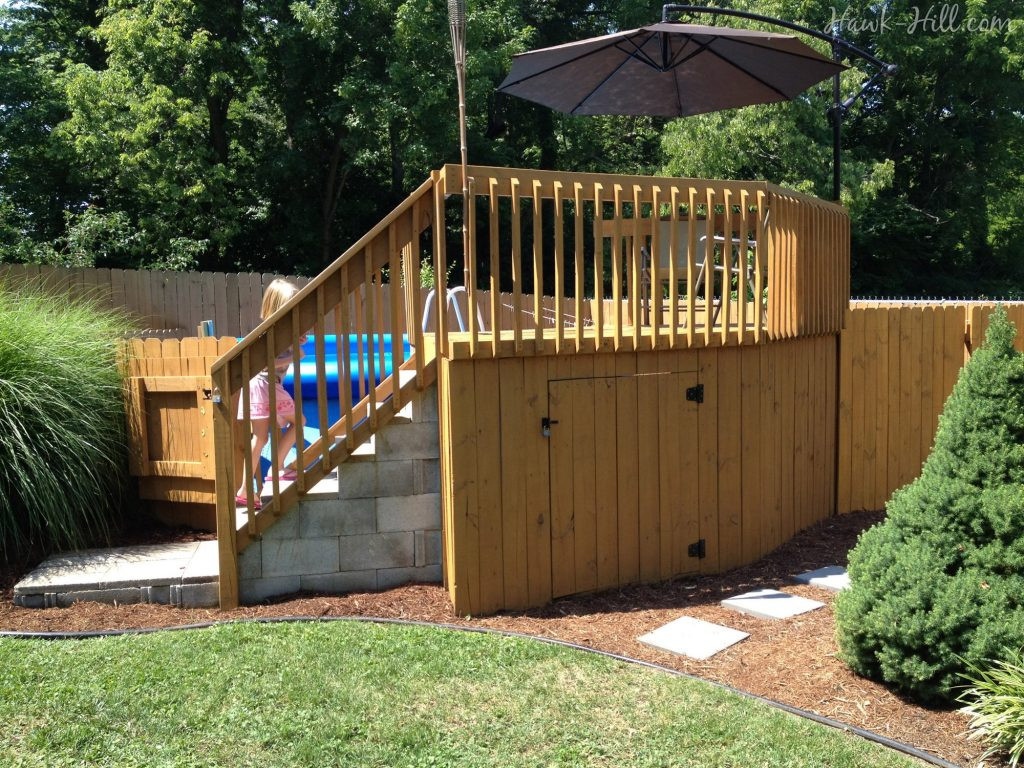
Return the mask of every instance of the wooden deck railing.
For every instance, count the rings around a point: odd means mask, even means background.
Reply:
[[[465,333],[443,333],[443,354],[457,357],[592,352],[598,349],[632,350],[757,343],[763,340],[838,332],[849,292],[848,216],[840,206],[763,183],[579,174],[470,166],[469,277],[467,288],[469,327]],[[526,293],[535,296],[534,310],[518,313],[511,328],[501,331],[499,293],[508,293],[517,307]],[[460,166],[448,165],[439,173],[436,198],[462,189]],[[554,324],[546,323],[539,297],[552,295]],[[481,287],[488,288],[490,302],[482,302]]]
[[[468,259],[463,259],[460,237],[448,242],[445,223],[461,207],[461,168],[451,165],[443,167],[284,306],[220,359],[211,371],[215,402],[214,432],[222,607],[238,603],[237,554],[394,414],[415,390],[425,388],[436,376],[434,353],[451,358],[573,354],[753,344],[776,339],[835,333],[841,329],[849,290],[848,219],[844,208],[764,183],[582,174],[470,166],[469,174]],[[244,508],[236,511],[234,491],[254,473],[248,447],[252,434],[247,383],[262,370],[273,372],[276,355],[297,347],[306,332],[315,340],[315,393],[320,433],[294,464],[296,481],[279,483],[277,461],[272,459],[270,488],[261,497],[250,487]],[[447,306],[449,271],[468,327],[454,330],[448,311],[435,311],[424,330],[422,282],[436,287],[437,305]],[[329,424],[324,335],[337,337],[339,419]],[[395,337],[393,373],[384,372],[386,333]],[[302,387],[295,386],[296,412],[302,412]],[[278,430],[271,429],[271,456],[276,456]],[[407,339],[413,352],[405,359],[400,336]],[[429,279],[422,279],[421,264],[429,264]],[[276,410],[272,385],[269,409]]]

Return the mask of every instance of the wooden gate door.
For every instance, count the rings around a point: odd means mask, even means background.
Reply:
[[[698,570],[699,557],[690,547],[701,539],[698,502],[698,403],[697,372],[657,373],[604,378],[551,380],[548,386],[552,585],[554,597],[668,578]]]

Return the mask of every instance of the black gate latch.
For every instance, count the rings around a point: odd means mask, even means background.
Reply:
[[[541,428],[542,436],[546,437],[550,437],[551,433],[550,427],[555,424],[559,424],[558,420],[553,420],[548,417],[542,417],[541,422]]]
[[[699,404],[704,402],[704,385],[701,384],[694,387],[687,388],[686,393],[686,397],[687,401],[693,401]]]

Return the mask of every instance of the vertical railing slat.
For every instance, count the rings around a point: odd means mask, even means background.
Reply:
[[[553,185],[554,215],[554,300],[555,322],[555,353],[561,355],[564,341],[564,296],[565,292],[564,239],[564,216],[563,212],[564,204],[562,194],[563,184],[556,180]]]
[[[324,289],[322,285],[316,289],[316,302],[317,312],[314,326],[316,362],[315,360],[318,415],[322,453],[323,469],[330,466],[330,450],[327,390],[325,329],[324,323],[326,315]],[[296,435],[296,449],[300,454],[303,446],[299,436],[303,428],[301,418],[295,423]],[[297,356],[294,363],[295,379],[298,385],[300,362]]]
[[[354,449],[353,418],[353,396],[351,382],[351,372],[350,306],[349,264],[344,264],[340,270],[340,278],[341,299],[337,311],[339,330],[338,348],[339,368],[339,386],[342,408],[342,413],[346,419],[346,432],[345,436],[346,448],[349,452]]]
[[[584,263],[583,221],[582,184],[577,182],[573,184],[574,190],[574,270],[575,277],[574,286],[575,342],[575,349],[577,353],[581,352],[583,347],[583,321],[584,311],[583,307],[584,275],[583,271]]]
[[[738,219],[739,239],[737,259],[738,265],[737,285],[738,301],[738,316],[736,340],[738,344],[746,344],[748,340],[747,325],[748,300],[747,295],[750,272],[748,265],[749,231],[748,225],[749,215],[748,210],[749,204],[748,193],[745,189],[740,192],[740,209]]]
[[[366,382],[366,336],[364,327],[365,307],[365,294],[367,287],[365,283],[359,280],[353,296],[354,310],[354,330],[356,338],[358,375],[358,401],[362,401],[367,393]]]
[[[754,251],[755,291],[754,301],[755,313],[754,338],[755,343],[761,343],[764,326],[765,307],[763,294],[765,285],[763,272],[766,264],[767,247],[766,234],[764,224],[765,216],[766,194],[762,191],[757,191],[757,208],[755,224],[755,247]]]
[[[404,360],[404,348],[402,326],[399,315],[399,309],[402,304],[399,289],[401,269],[401,259],[397,239],[397,229],[393,224],[388,230],[388,293],[390,302],[391,331],[390,336],[392,389],[393,407],[397,413],[402,408],[401,387],[399,371]],[[414,231],[416,225],[414,220],[410,228],[410,232]]]
[[[652,333],[652,348],[657,349],[659,345],[659,338],[661,325],[662,307],[660,260],[660,187],[655,186],[652,190],[652,204],[650,220],[650,233],[651,239],[649,265],[649,278],[647,295],[649,323]]]
[[[641,189],[640,185],[633,185],[633,213],[632,240],[630,252],[630,282],[629,291],[632,327],[632,349],[637,351],[640,347],[640,335],[642,323],[642,313],[641,240],[642,236],[641,227],[642,212],[641,207]]]
[[[513,177],[510,181],[511,209],[511,227],[512,271],[513,290],[512,295],[513,314],[512,316],[514,351],[516,355],[522,354],[523,347],[522,308],[522,283],[521,202],[519,194],[519,180]]]
[[[373,274],[371,266],[371,253],[369,249],[365,249],[363,254],[364,260],[364,287],[366,294],[364,308],[367,344],[367,392],[369,413],[368,417],[371,428],[375,429],[377,425],[376,386],[376,372],[374,348],[374,337],[375,333],[374,322],[374,305]]]
[[[242,410],[242,432],[244,451],[243,465],[244,469],[244,477],[243,481],[245,489],[247,528],[250,534],[255,534],[256,528],[254,513],[254,498],[255,490],[253,486],[254,476],[254,470],[252,458],[252,441],[253,437],[251,421],[251,400],[249,383],[253,377],[250,362],[250,352],[248,348],[242,350],[241,365],[243,383],[241,392]]]
[[[278,459],[279,446],[281,438],[276,420],[277,406],[277,377],[275,361],[276,338],[274,325],[267,330],[266,355],[266,368],[268,380],[268,409],[272,417],[269,427],[271,489],[275,509],[280,511],[279,501],[280,497],[280,480],[279,475],[283,468]]]
[[[678,211],[679,203],[678,198],[679,188],[674,185],[671,190],[670,199],[671,208],[669,220],[669,292],[668,296],[669,308],[669,344],[672,349],[676,349],[678,342],[678,282],[679,278],[677,265],[679,249],[678,234]]]
[[[603,342],[604,304],[604,247],[602,185],[595,182],[594,189],[595,208],[594,217],[594,299],[592,319],[595,330],[595,350],[600,350]]]
[[[299,307],[295,307],[290,310],[291,326],[291,348],[293,360],[292,367],[296,424],[295,428],[300,431],[296,432],[296,485],[300,494],[306,492],[305,466],[306,462],[303,447],[303,441],[298,438],[301,433],[302,408],[303,398],[300,371],[300,365],[301,345],[300,340],[303,330],[300,325],[300,314]],[[276,415],[272,414],[272,419],[276,419]]]
[[[731,310],[732,261],[733,257],[732,228],[733,221],[732,208],[732,190],[726,189],[723,196],[723,233],[721,254],[722,262],[722,280],[720,314],[721,319],[720,338],[723,345],[728,344],[730,327]]]
[[[543,354],[543,334],[542,311],[543,281],[542,258],[542,223],[541,200],[541,182],[534,179],[532,190],[533,238],[533,277],[534,299],[533,315],[534,325],[534,342],[536,354]]]
[[[489,181],[489,239],[490,273],[489,277],[490,295],[490,328],[492,343],[492,357],[497,357],[499,353],[500,332],[501,328],[500,319],[500,272],[499,249],[499,197],[497,191],[497,179],[491,177]]]
[[[699,270],[696,264],[697,250],[698,246],[696,210],[697,206],[697,189],[691,186],[688,192],[688,204],[687,229],[688,235],[686,269],[686,282],[687,286],[686,305],[686,324],[687,346],[691,348],[694,346],[695,322],[695,303],[697,298],[695,281]]]
[[[708,188],[706,192],[706,211],[704,249],[704,290],[705,294],[704,315],[704,342],[706,346],[710,346],[712,337],[714,314],[715,252],[714,243],[715,195],[714,189]]]
[[[468,185],[469,202],[465,209],[467,213],[468,241],[464,256],[466,272],[467,320],[470,336],[470,348],[471,356],[476,357],[479,343],[478,303],[477,290],[478,279],[477,270],[476,198],[475,191],[475,179],[470,178]]]
[[[614,332],[614,350],[619,351],[622,347],[622,207],[622,188],[618,183],[613,186],[614,198],[612,250],[612,296],[614,312],[613,328]]]

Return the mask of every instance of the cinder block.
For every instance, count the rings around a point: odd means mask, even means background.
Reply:
[[[280,518],[263,533],[263,540],[293,539],[298,537],[300,509],[293,509]]]
[[[141,587],[142,602],[149,604],[156,604],[165,605],[170,603],[170,585],[162,586],[145,586]]]
[[[307,576],[301,577],[301,587],[303,591],[319,592],[329,594],[340,594],[352,592],[360,592],[375,591],[377,587],[377,572],[373,570],[361,570],[330,574]]]
[[[411,414],[413,422],[422,423],[438,423],[438,396],[436,383],[422,392],[418,397],[414,397],[411,402]]]
[[[61,607],[68,607],[77,602],[90,601],[111,604],[115,603],[125,605],[142,603],[142,594],[140,589],[136,587],[124,587],[126,588],[85,590],[56,593],[56,606]]]
[[[239,580],[250,580],[262,577],[262,542],[258,541],[253,541],[239,556]]]
[[[15,606],[27,608],[45,608],[45,597],[43,593],[31,594],[23,594],[15,593],[13,602]]]
[[[378,460],[377,465],[377,477],[376,496],[407,496],[415,493],[415,485],[414,462],[410,460]]]
[[[385,497],[377,499],[377,530],[381,532],[398,531],[439,530],[441,526],[440,501],[440,494],[424,494],[413,496]]]
[[[442,536],[440,531],[417,531],[415,534],[415,551],[416,557],[415,562],[416,566],[436,565],[441,563]]]
[[[381,590],[388,589],[410,583],[440,583],[442,579],[441,565],[430,565],[432,566],[383,569],[377,571],[377,588]]]
[[[213,583],[197,584],[186,584],[181,586],[180,592],[181,606],[185,608],[213,607],[219,605],[219,600],[218,583],[214,582]]]
[[[372,498],[376,495],[377,477],[376,462],[372,461],[354,463],[346,462],[339,466],[338,487],[339,496],[341,499]]]
[[[376,531],[375,504],[372,498],[309,502],[303,504],[302,515],[299,532],[299,538],[311,538],[372,533]]]
[[[391,426],[377,434],[377,459],[388,460],[434,458],[439,458],[438,423],[420,422],[409,424]]]
[[[338,538],[341,568],[334,569],[348,571],[388,568],[412,567],[415,562],[414,536],[412,532],[395,532],[379,534],[348,536]]]
[[[240,581],[239,587],[240,601],[244,603],[252,603],[261,601],[271,597],[295,593],[300,591],[300,576],[288,576],[275,578],[264,578],[245,581]]]
[[[294,576],[314,574],[332,573],[339,570],[339,565],[337,539],[332,537],[322,538],[271,540],[262,540],[262,578],[272,578],[282,576]]]
[[[414,461],[415,493],[419,494],[430,493],[440,493],[440,484],[441,486],[439,459],[419,459]]]

